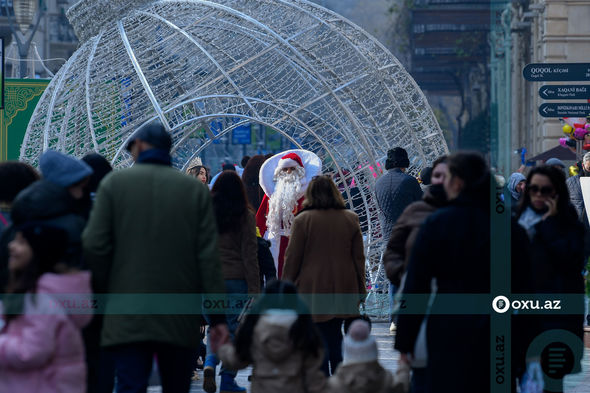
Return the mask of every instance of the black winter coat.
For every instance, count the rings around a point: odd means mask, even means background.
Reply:
[[[584,306],[583,302],[584,286],[582,271],[585,265],[584,248],[585,229],[583,224],[578,220],[573,206],[569,205],[569,212],[560,212],[559,216],[553,216],[541,221],[534,226],[535,233],[530,243],[530,265],[526,273],[528,279],[521,280],[522,287],[512,289],[516,293],[524,293],[543,294],[540,305],[544,306],[546,300],[552,301],[560,301],[560,306],[563,311],[557,311],[546,314],[520,315],[521,322],[517,319],[515,335],[512,339],[523,343],[522,351],[526,351],[534,339],[551,330],[557,329],[569,331],[579,339],[569,346],[573,354],[577,351],[580,355],[583,350],[583,322]],[[578,359],[570,370],[559,370],[565,374],[580,372],[581,365]],[[541,361],[548,361],[548,353],[544,353]],[[561,295],[578,295],[564,299]],[[525,325],[524,329],[518,330],[520,325]],[[566,307],[569,312],[564,314]],[[553,378],[559,378],[556,373]]]
[[[429,294],[431,290],[431,279],[435,277],[438,289],[427,323],[427,340],[428,364],[426,369],[428,385],[426,391],[469,392],[485,393],[490,391],[491,382],[490,367],[490,316],[486,309],[481,312],[472,312],[474,295],[490,294],[490,253],[491,243],[489,202],[460,196],[447,206],[431,214],[425,221],[417,235],[408,265],[404,294]],[[407,298],[408,314],[399,314],[395,344],[395,348],[404,354],[413,352],[416,339],[427,308],[427,297],[422,300]],[[513,242],[512,259],[528,260],[525,232],[512,222],[512,231],[519,233],[524,242]],[[438,294],[455,294],[452,303],[445,302]]]
[[[469,300],[469,294],[482,294],[490,292],[490,225],[489,212],[472,200],[460,196],[447,207],[438,210],[427,218],[417,236],[408,265],[404,294],[430,294],[431,279],[436,278],[439,294],[466,294],[457,298],[460,302]],[[428,362],[427,369],[428,393],[444,385],[446,392],[485,392],[489,387],[489,370],[490,336],[489,315],[458,315],[430,315],[427,324],[427,340]],[[398,320],[395,348],[404,353],[412,353],[423,315],[400,314]],[[417,305],[416,301],[408,300],[408,306],[426,311],[426,302]],[[432,306],[432,310],[438,309],[438,295]]]

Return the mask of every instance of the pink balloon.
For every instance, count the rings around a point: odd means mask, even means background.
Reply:
[[[576,128],[574,131],[574,137],[577,139],[584,139],[585,135],[589,132],[584,128]]]
[[[567,143],[567,138],[559,138],[559,144],[563,147],[567,147],[566,141]]]

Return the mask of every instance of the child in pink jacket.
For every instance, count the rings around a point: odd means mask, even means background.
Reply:
[[[86,375],[85,356],[81,330],[91,319],[90,276],[88,272],[71,271],[59,262],[65,251],[67,240],[66,231],[40,223],[27,223],[17,228],[15,239],[8,244],[10,280],[6,291],[9,295],[1,305],[0,336],[0,392],[75,393],[84,393],[86,388]],[[69,294],[66,298],[58,294]]]

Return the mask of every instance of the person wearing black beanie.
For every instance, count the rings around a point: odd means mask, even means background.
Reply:
[[[400,147],[396,147],[387,151],[387,159],[385,163],[385,168],[389,171],[376,180],[375,193],[379,210],[379,218],[381,223],[382,235],[386,243],[388,241],[395,223],[406,207],[413,202],[421,200],[423,194],[419,184],[415,178],[404,173],[410,164],[409,158],[406,150]],[[393,311],[393,296],[398,289],[390,283],[389,291],[390,307],[390,311]],[[391,319],[391,331],[395,330],[395,325]]]
[[[410,164],[407,151],[400,147],[396,147],[387,151],[387,156],[385,167],[388,171],[376,181],[375,191],[378,205],[379,206],[383,237],[387,240],[395,222],[406,206],[415,201],[420,200],[422,196],[422,192],[418,182],[416,179],[404,173]]]
[[[400,168],[404,169],[409,167],[409,160],[408,155],[406,150],[400,147],[396,147],[391,149],[387,152],[387,161],[386,159],[385,167],[387,170],[395,168]]]

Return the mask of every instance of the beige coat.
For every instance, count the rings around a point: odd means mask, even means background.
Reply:
[[[293,282],[304,300],[309,306],[315,323],[324,322],[334,318],[347,318],[358,314],[359,300],[366,294],[365,279],[365,262],[362,235],[357,214],[346,209],[305,209],[297,215],[293,222],[289,244],[287,248],[282,278]]]
[[[409,368],[400,368],[395,375],[386,370],[376,361],[372,362],[344,364],[339,365],[334,375],[329,379],[328,386],[330,392],[347,393],[406,393],[409,389]]]
[[[320,348],[316,357],[295,350],[289,337],[289,329],[296,320],[297,314],[291,315],[265,315],[261,316],[254,329],[251,348],[251,353],[253,361],[253,369],[251,387],[251,393],[325,393],[327,381],[325,375],[321,370],[321,366],[323,359],[323,353]],[[232,369],[241,369],[247,367],[248,363],[240,360],[237,356],[233,344],[225,344],[220,349],[218,354],[225,367]]]

